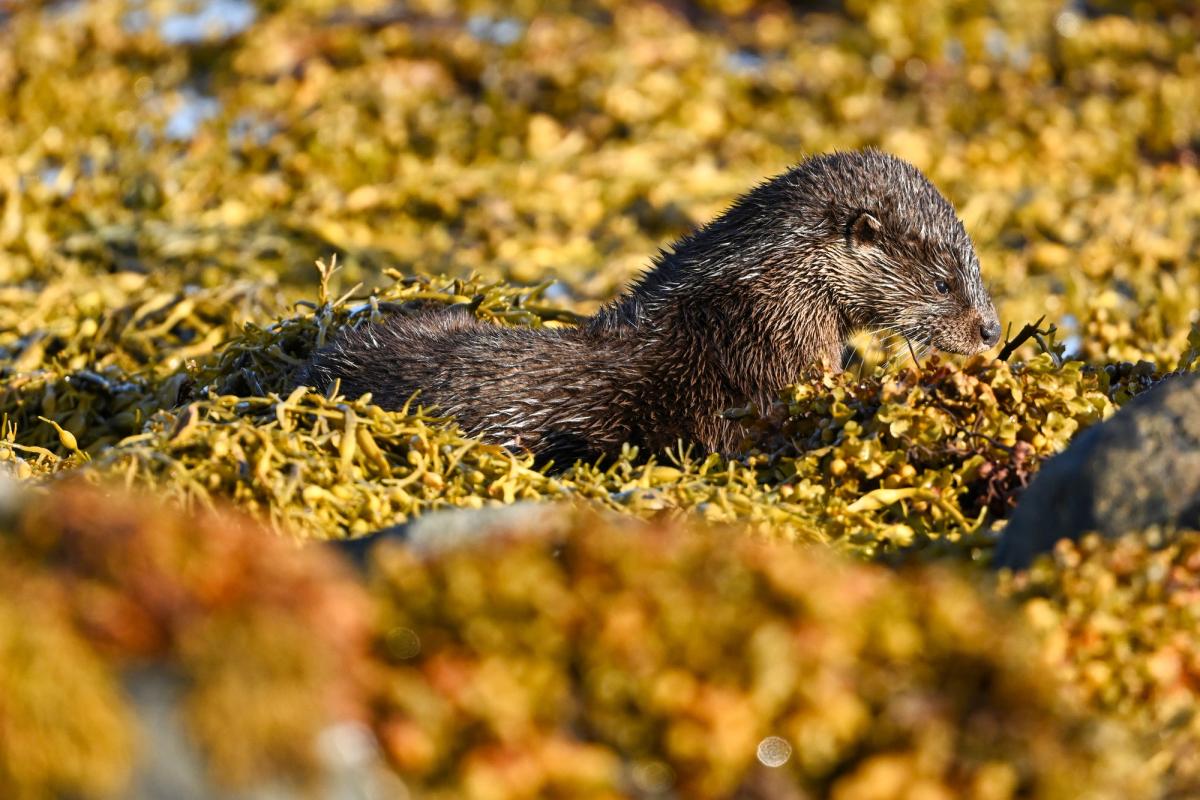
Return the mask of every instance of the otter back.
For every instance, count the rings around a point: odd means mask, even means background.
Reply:
[[[577,330],[506,328],[481,322],[464,310],[426,310],[414,316],[397,316],[382,324],[342,332],[333,343],[316,354],[301,380],[323,390],[340,378],[342,393],[353,398],[370,391],[376,404],[389,409],[401,408],[415,395],[415,403],[453,417],[465,431],[514,450],[529,450],[561,464],[579,458],[592,458],[616,448],[630,437],[629,406],[618,386],[629,378],[616,369],[623,361],[607,342]]]

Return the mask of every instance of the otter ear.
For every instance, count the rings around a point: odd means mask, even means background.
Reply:
[[[866,245],[876,244],[881,237],[883,232],[882,225],[878,219],[869,212],[862,211],[851,222],[849,228],[849,236],[853,244]]]

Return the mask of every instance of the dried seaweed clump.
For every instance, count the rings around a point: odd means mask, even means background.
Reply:
[[[418,396],[407,410],[387,412],[362,399],[327,397],[289,388],[291,377],[307,355],[342,326],[377,323],[384,313],[410,313],[424,305],[463,305],[498,324],[564,324],[570,315],[538,301],[539,289],[452,282],[444,286],[393,275],[393,284],[363,301],[330,298],[266,327],[248,325],[210,356],[133,389],[148,415],[139,432],[110,445],[98,441],[83,473],[156,489],[191,503],[229,499],[279,528],[317,537],[360,535],[442,506],[473,507],[518,499],[586,498],[643,516],[695,510],[711,521],[749,521],[772,536],[838,543],[868,555],[939,541],[968,544],[975,552],[990,543],[987,526],[1003,517],[1041,459],[1060,450],[1077,430],[1108,415],[1117,403],[1150,384],[1157,372],[1150,363],[1094,369],[1077,362],[1057,363],[1051,352],[1020,366],[976,359],[962,367],[932,361],[921,368],[806,377],[765,413],[731,410],[747,424],[745,455],[739,458],[702,457],[686,452],[628,454],[604,465],[579,464],[560,472],[535,469],[531,459],[463,436],[451,422],[421,409]],[[71,402],[57,400],[58,417],[42,417],[50,385],[19,413],[43,423],[37,437],[14,442],[10,458],[32,453],[58,471],[79,465],[85,448],[67,428],[87,397],[112,394],[100,381],[69,381]],[[178,407],[154,411],[164,392],[184,398]]]
[[[1075,711],[1039,661],[1026,630],[964,580],[945,570],[928,568],[899,574],[842,561],[814,550],[772,545],[692,527],[609,522],[581,514],[567,536],[546,537],[495,536],[484,547],[455,549],[424,560],[402,546],[376,548],[371,589],[380,606],[374,644],[388,666],[385,694],[376,701],[378,736],[397,770],[427,797],[628,797],[667,793],[693,797],[892,797],[1055,798],[1148,796],[1139,757],[1118,729]]]
[[[477,505],[492,497],[507,501],[539,492],[549,482],[525,460],[459,435],[451,425],[413,407],[412,413],[387,413],[363,400],[342,402],[289,392],[298,365],[342,325],[359,325],[429,305],[468,306],[480,317],[501,324],[542,325],[574,319],[572,312],[540,303],[540,288],[405,278],[392,271],[390,284],[363,300],[330,297],[322,282],[320,302],[269,325],[237,322],[239,297],[262,315],[269,301],[228,288],[192,291],[183,297],[153,292],[140,283],[129,288],[126,304],[104,313],[93,339],[55,342],[56,358],[44,359],[43,339],[15,340],[9,352],[16,363],[30,362],[29,369],[0,384],[0,413],[6,420],[0,439],[0,459],[19,477],[62,473],[86,463],[89,476],[111,475],[188,500],[231,499],[277,524],[324,537],[337,532],[361,533],[394,523],[424,507],[449,503]],[[143,344],[160,355],[144,363],[137,357]],[[81,348],[91,354],[88,368],[78,367]]]
[[[990,523],[1007,517],[1019,494],[1043,459],[1063,449],[1076,432],[1109,416],[1117,404],[1150,385],[1158,374],[1150,363],[1095,369],[1075,360],[1061,365],[1050,351],[1017,366],[990,359],[973,359],[961,366],[932,359],[921,368],[883,371],[862,378],[851,373],[811,376],[783,392],[780,401],[760,415],[751,409],[739,413],[749,428],[748,460],[766,465],[759,472],[784,502],[803,506],[809,523],[830,539],[853,544],[868,553],[903,547],[909,549],[948,539],[977,549],[990,541],[990,536],[971,536],[986,531]]]
[[[230,787],[265,781],[311,781],[322,767],[315,745],[317,735],[332,722],[362,718],[359,690],[367,608],[361,591],[323,553],[298,551],[289,543],[231,516],[209,512],[186,517],[140,498],[129,498],[79,486],[59,486],[48,494],[24,497],[14,515],[0,520],[0,571],[10,589],[0,607],[0,678],[5,690],[0,715],[0,793],[7,797],[96,796],[118,793],[137,760],[169,756],[155,749],[154,740],[166,732],[149,727],[133,747],[130,724],[142,707],[137,687],[152,679],[173,687],[186,729],[201,752],[213,781]]]
[[[546,305],[539,297],[548,285],[521,287],[448,279],[437,282],[388,270],[379,278],[379,290],[353,301],[358,286],[340,297],[330,297],[328,279],[337,269],[335,256],[329,266],[322,262],[318,304],[298,299],[299,312],[289,310],[283,296],[264,283],[240,282],[213,288],[188,287],[165,289],[141,276],[124,275],[117,280],[68,276],[72,286],[82,283],[87,290],[77,295],[59,285],[47,298],[33,290],[12,289],[13,304],[0,307],[0,416],[7,420],[5,434],[23,447],[49,449],[20,451],[35,456],[32,472],[54,468],[54,455],[67,456],[79,450],[95,455],[121,439],[140,433],[154,413],[209,394],[256,396],[287,389],[298,365],[340,325],[378,321],[383,313],[426,306],[469,306],[484,320],[529,325],[576,319],[569,310]],[[73,446],[64,443],[58,428],[71,433]]]
[[[1193,797],[1200,793],[1200,648],[1196,635],[1200,620],[1200,532],[1152,530],[1112,542],[1093,535],[1078,542],[1061,541],[1053,555],[1041,558],[1027,571],[1003,577],[1002,592],[1023,604],[1026,616],[1043,639],[1046,657],[1075,694],[1093,708],[1120,718],[1146,739],[1154,754],[1148,762],[1155,771],[1164,774],[1168,797]]]

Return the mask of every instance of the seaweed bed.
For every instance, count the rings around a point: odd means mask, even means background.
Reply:
[[[1200,533],[1151,531],[1119,541],[1066,544],[1025,573],[993,575],[983,569],[1003,522],[1041,462],[1168,372],[1200,368],[1200,16],[1190,2],[965,2],[563,2],[548,12],[535,3],[97,0],[0,5],[0,481],[0,653],[0,796],[118,796],[140,782],[151,740],[137,686],[166,679],[206,778],[224,786],[309,785],[329,778],[329,736],[358,730],[378,796],[482,797],[1188,797],[1200,792]],[[460,305],[499,325],[570,325],[634,278],[656,249],[717,212],[737,193],[809,152],[872,145],[914,161],[952,198],[974,239],[1003,319],[1040,328],[1004,360],[934,357],[917,366],[863,338],[854,369],[804,376],[769,408],[727,409],[747,430],[737,459],[680,450],[547,469],[466,436],[417,403],[402,412],[288,388],[305,357],[339,328],[432,304]],[[364,579],[311,539],[353,538],[441,509],[508,505],[527,500],[525,526],[500,522],[487,542],[424,554],[389,541],[374,550]]]

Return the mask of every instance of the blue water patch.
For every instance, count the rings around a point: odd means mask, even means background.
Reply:
[[[257,10],[251,0],[207,0],[194,6],[194,11],[169,14],[159,23],[158,34],[163,41],[172,44],[193,44],[208,41],[217,41],[227,39],[243,31],[253,23],[257,16]]]
[[[757,75],[762,73],[766,65],[766,60],[760,55],[752,51],[744,49],[740,49],[727,55],[724,61],[725,69],[732,74],[745,75]]]
[[[495,19],[486,15],[475,15],[468,19],[466,25],[467,32],[476,39],[504,46],[514,44],[524,36],[524,26],[522,22],[513,18],[507,18]]]
[[[168,119],[163,132],[167,138],[176,141],[186,141],[194,137],[201,124],[217,116],[222,108],[216,98],[188,89],[181,91],[181,103]]]
[[[1079,320],[1073,314],[1066,314],[1059,321],[1060,330],[1067,335],[1061,342],[1065,347],[1065,355],[1070,356],[1076,355],[1082,350],[1082,338],[1080,334],[1080,329]]]
[[[228,139],[230,147],[264,147],[281,128],[276,124],[263,119],[252,113],[246,112],[239,115],[230,126],[228,132]]]
[[[150,25],[151,21],[151,17],[147,9],[135,7],[126,13],[122,18],[122,27],[127,33],[134,34],[138,34],[146,30]]]
[[[39,179],[44,187],[51,188],[57,183],[58,179],[62,172],[63,166],[56,164],[49,164],[42,167],[39,171]]]
[[[551,301],[567,301],[573,299],[574,295],[570,288],[561,281],[556,280],[546,288],[543,294],[544,298]]]
[[[1008,54],[1009,47],[1009,43],[1007,35],[1003,30],[996,28],[991,28],[985,33],[984,42],[985,49],[990,57],[996,60],[1004,60]]]

